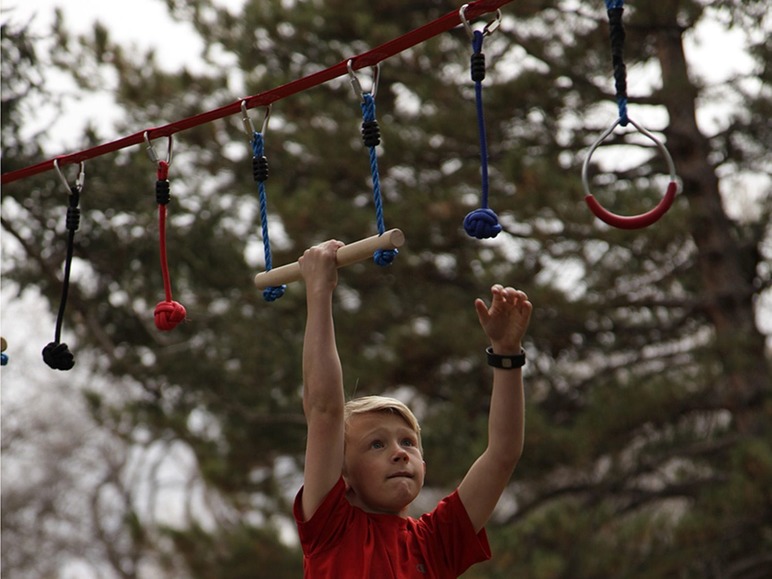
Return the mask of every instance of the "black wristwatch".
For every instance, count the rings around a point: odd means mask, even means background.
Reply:
[[[526,360],[525,351],[521,349],[521,353],[516,355],[499,355],[494,353],[492,347],[486,348],[487,364],[495,368],[506,369],[511,369],[520,368],[525,365]]]

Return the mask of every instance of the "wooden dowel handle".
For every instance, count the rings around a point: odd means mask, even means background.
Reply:
[[[343,246],[337,251],[337,268],[344,267],[368,259],[378,250],[390,250],[400,248],[405,242],[404,233],[398,229],[391,229],[379,235],[375,235]],[[299,264],[295,262],[258,273],[253,280],[257,288],[261,290],[267,288],[302,280]]]

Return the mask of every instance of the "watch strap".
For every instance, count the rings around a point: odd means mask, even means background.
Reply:
[[[506,369],[511,369],[520,368],[525,365],[526,360],[525,351],[521,349],[520,354],[514,355],[500,355],[494,353],[492,347],[486,348],[487,364],[495,368]]]

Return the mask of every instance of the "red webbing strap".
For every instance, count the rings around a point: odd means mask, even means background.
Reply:
[[[77,163],[125,148],[145,142],[146,138],[152,140],[162,137],[169,137],[173,134],[229,116],[241,113],[242,102],[246,102],[246,108],[263,107],[282,99],[309,89],[348,73],[347,62],[352,59],[352,68],[356,70],[366,67],[373,66],[382,61],[459,25],[461,20],[457,9],[443,16],[391,41],[325,69],[259,94],[244,98],[219,108],[158,127],[145,129],[120,139],[81,151],[56,157],[60,167],[66,164]],[[44,172],[53,168],[54,158],[40,163],[2,174],[2,185]],[[479,0],[469,3],[465,13],[467,21],[494,11],[513,0]]]

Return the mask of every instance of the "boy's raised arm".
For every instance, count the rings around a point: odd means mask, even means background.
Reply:
[[[337,282],[336,251],[343,243],[335,241],[328,241],[306,251],[298,261],[306,285],[307,319],[303,349],[303,407],[308,429],[307,436],[302,504],[304,520],[309,520],[341,476],[344,456],[344,397],[341,365],[336,346],[332,308],[332,298]]]
[[[458,488],[459,496],[476,531],[480,531],[487,522],[511,476],[522,453],[524,441],[524,399],[522,373],[522,368],[504,369],[494,368],[493,373],[493,385],[490,407],[487,448],[472,466]],[[524,292],[496,285],[491,288],[492,302],[490,308],[480,299],[476,300],[475,307],[481,324],[489,340],[494,353],[500,355],[518,355],[521,351],[521,343],[530,319],[532,305]]]

